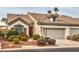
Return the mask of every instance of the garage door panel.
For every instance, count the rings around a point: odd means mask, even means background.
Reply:
[[[46,32],[47,35],[45,36],[47,36],[54,39],[63,39],[64,37],[65,30],[63,29],[57,29],[53,28],[55,29],[47,29],[47,34]]]
[[[70,34],[71,36],[79,34],[79,28],[74,28],[70,29]]]

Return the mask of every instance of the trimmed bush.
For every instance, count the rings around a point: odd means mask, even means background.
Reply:
[[[0,30],[0,37],[2,33],[1,32]]]
[[[0,36],[3,37],[4,37],[4,33],[2,32],[0,32]]]
[[[9,36],[8,40],[9,42],[14,41],[12,40],[16,37],[14,35],[10,35],[12,36]]]
[[[28,38],[29,39],[28,35],[24,35]]]
[[[26,33],[24,32],[18,34],[21,36],[26,36]]]
[[[14,44],[19,44],[20,42],[19,38],[14,38],[13,40]]]
[[[67,39],[70,39],[70,36],[67,36]]]
[[[69,40],[78,41],[79,41],[79,35],[75,35],[71,36],[71,39]]]
[[[15,37],[21,39],[21,37],[22,36],[18,35]]]
[[[43,38],[48,42],[48,39],[51,39],[48,37]]]
[[[21,39],[23,41],[27,41],[28,39],[29,38],[25,36],[21,36],[20,40]]]
[[[7,38],[8,37],[12,35],[18,35],[18,32],[13,30],[8,30],[6,36],[7,34]]]
[[[40,38],[41,37],[37,34],[35,34],[34,36],[33,34],[33,39],[36,40]]]
[[[46,45],[46,40],[43,38],[41,38],[37,40],[37,45],[44,46],[42,45]]]
[[[37,41],[37,45],[41,45],[39,46],[46,45],[55,45],[56,41],[57,40],[51,39],[48,37],[44,37],[46,38],[39,38]]]
[[[56,41],[57,40],[52,39],[48,39],[48,44],[51,45],[55,45]]]

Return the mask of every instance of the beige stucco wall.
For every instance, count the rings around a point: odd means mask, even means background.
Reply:
[[[41,35],[41,28],[37,23],[37,22],[32,16],[28,14],[30,18],[34,21],[33,32],[33,34],[37,34]]]
[[[25,24],[20,21],[17,21],[17,22],[11,25],[8,25],[8,29],[12,29],[10,28],[14,27],[14,25],[20,24],[24,26],[27,30],[26,34],[29,35],[29,26]]]

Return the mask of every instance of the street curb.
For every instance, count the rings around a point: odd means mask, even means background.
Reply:
[[[0,44],[0,51],[1,49],[1,42]]]
[[[59,48],[74,48],[79,47],[79,46],[58,46],[60,47],[56,46],[58,47],[54,46],[52,47],[39,47],[27,48],[17,48],[5,49],[1,49],[1,51],[10,51],[17,50],[21,50],[25,49],[23,50],[35,49],[47,49],[54,48],[52,49]]]

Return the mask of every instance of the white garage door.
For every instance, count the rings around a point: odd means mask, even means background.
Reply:
[[[46,36],[52,38],[52,39],[64,39],[64,35],[65,35],[65,29],[58,29],[58,28],[54,28],[54,29],[44,29],[44,31],[46,31],[44,32],[44,36],[46,34]],[[46,32],[46,33],[45,32]]]
[[[74,28],[70,29],[70,34],[71,36],[79,34],[79,28]]]

